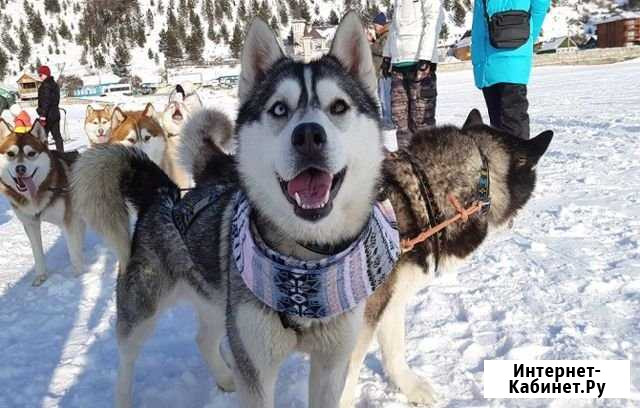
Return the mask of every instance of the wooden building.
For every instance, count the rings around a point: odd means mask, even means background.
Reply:
[[[640,14],[633,16],[621,16],[605,20],[597,24],[597,34],[598,38],[597,43],[598,48],[625,47],[627,46],[640,45]]]
[[[21,100],[30,100],[38,98],[38,89],[41,83],[41,81],[35,76],[25,73],[16,81],[18,85],[18,94]]]

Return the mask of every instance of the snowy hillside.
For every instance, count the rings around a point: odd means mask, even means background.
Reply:
[[[283,38],[289,35],[291,20],[301,17],[311,22],[330,22],[350,9],[355,8],[363,15],[371,16],[379,9],[386,11],[388,0],[137,0],[122,2],[114,0],[0,0],[0,82],[13,83],[16,77],[42,63],[51,65],[56,76],[64,65],[64,73],[85,76],[97,71],[110,72],[119,45],[128,50],[130,70],[135,74],[150,73],[157,75],[163,70],[165,58],[175,60],[188,58],[195,48],[199,59],[210,61],[217,57],[228,57],[241,46],[243,32],[253,15],[261,16],[277,29]],[[580,34],[593,27],[587,23],[590,19],[619,10],[618,3],[624,4],[627,0],[554,0],[552,9],[543,29],[543,38]],[[451,44],[471,27],[471,14],[472,0],[443,0],[446,14],[442,43]],[[174,31],[174,40],[162,39],[170,31]],[[170,9],[174,19],[169,18]]]
[[[489,407],[541,407],[564,408],[600,407],[631,408],[640,405],[640,173],[638,134],[640,130],[640,60],[607,66],[534,68],[530,89],[532,132],[554,129],[556,137],[538,166],[538,188],[528,206],[520,213],[512,229],[493,235],[457,273],[443,276],[418,295],[408,307],[408,362],[418,373],[429,378],[442,398],[436,408]],[[30,247],[26,235],[5,199],[0,201],[0,407],[111,408],[117,363],[117,347],[115,337],[115,257],[93,233],[88,234],[84,248],[89,271],[79,279],[72,277],[64,239],[57,228],[46,224],[43,233],[47,264],[54,275],[40,288],[30,287],[34,272]],[[216,388],[194,341],[197,323],[190,306],[177,306],[160,318],[156,333],[146,345],[138,361],[135,379],[135,407],[195,407],[224,408],[237,406],[236,395],[223,393]],[[632,401],[613,400],[483,400],[483,359],[631,359]],[[480,92],[474,89],[471,71],[443,72],[439,77],[438,122],[461,124],[471,108],[485,106]],[[382,371],[377,344],[366,359],[360,380],[357,408],[398,408],[410,406]],[[285,362],[278,384],[277,407],[305,408],[309,366],[306,358],[298,354]],[[231,90],[205,94],[206,103],[234,115],[237,102]],[[87,143],[81,129],[84,112],[83,105],[68,105],[76,148]]]

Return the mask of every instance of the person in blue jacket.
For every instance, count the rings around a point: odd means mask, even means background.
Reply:
[[[472,30],[472,59],[476,86],[483,91],[492,126],[503,130],[517,137],[524,139],[529,139],[529,119],[528,110],[527,87],[532,66],[533,48],[537,38],[540,34],[543,23],[550,6],[550,0],[475,0]],[[493,47],[490,42],[488,24],[485,12],[485,4],[489,17],[500,12],[515,10],[530,11],[530,35],[528,41],[523,45],[514,49],[498,49]]]

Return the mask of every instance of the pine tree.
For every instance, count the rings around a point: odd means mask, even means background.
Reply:
[[[203,4],[203,13],[206,17],[208,22],[210,24],[214,17],[214,10],[212,2],[212,0],[205,0]]]
[[[148,54],[148,59],[153,60],[154,55],[152,50],[151,49],[150,47],[148,50],[147,56]]]
[[[98,51],[98,52],[95,53],[93,58],[96,68],[102,68],[106,66],[106,62],[102,53]]]
[[[116,75],[122,78],[127,78],[130,76],[130,72],[129,68],[130,64],[131,56],[125,44],[120,42],[116,47],[114,57],[113,56],[112,72]]]
[[[280,27],[277,19],[274,15],[270,20],[269,24],[273,31],[279,36]]]
[[[19,48],[14,39],[9,33],[8,29],[7,31],[3,31],[1,37],[2,43],[6,48],[9,52],[10,54],[14,54],[18,52]]]
[[[58,28],[58,33],[63,39],[67,40],[71,40],[72,35],[64,20],[60,19],[60,24]]]
[[[300,0],[299,10],[300,12],[300,18],[306,21],[306,22],[310,22],[311,21],[311,17],[308,4],[305,0]]]
[[[237,11],[238,17],[242,22],[246,23],[248,15],[245,2],[244,0],[240,0],[240,2]]]
[[[232,38],[229,44],[230,49],[234,58],[238,58],[240,55],[242,49],[244,38],[242,30],[238,22],[236,22],[234,29]]]
[[[269,22],[272,16],[270,7],[268,5],[266,0],[263,0],[259,7],[257,15],[259,17],[265,22]]]
[[[227,43],[229,42],[229,36],[227,27],[225,23],[222,23],[221,26],[220,31],[220,35],[224,42]]]
[[[463,26],[465,22],[466,16],[466,11],[462,6],[460,3],[456,2],[453,8],[454,13],[453,17],[453,21],[455,22],[457,26]]]
[[[48,47],[48,54],[50,55],[54,54],[52,53],[54,52],[51,44],[49,44]]]
[[[145,30],[143,25],[139,26],[135,32],[135,40],[136,44],[140,47],[144,47],[147,38],[145,34]]]
[[[87,57],[87,51],[88,51],[86,47],[84,47],[81,56],[80,61],[79,61],[82,66],[83,64],[83,66],[88,64]]]
[[[4,80],[7,74],[8,68],[7,70],[9,60],[8,59],[7,55],[1,47],[0,49],[0,81]]]
[[[279,14],[280,22],[283,26],[287,26],[289,22],[289,20],[288,11],[286,6],[284,3],[280,3],[278,7],[279,7]]]
[[[38,11],[33,17],[30,22],[30,26],[29,29],[33,35],[34,43],[38,44],[41,43],[44,36],[46,32],[46,28],[45,28],[41,17]]]
[[[150,8],[149,8],[146,13],[146,22],[148,27],[152,30],[154,27],[154,18],[153,13]]]
[[[154,63],[157,67],[158,66],[160,62],[159,59],[159,55],[157,52],[154,57]]]
[[[200,62],[202,59],[202,55],[204,47],[204,35],[200,21],[199,17],[195,13],[192,17],[192,27],[191,34],[188,39],[187,44],[187,51],[189,58],[192,62]]]
[[[177,61],[183,59],[182,48],[179,41],[175,31],[171,28],[166,31],[166,47],[165,58],[170,61]]]
[[[60,11],[60,5],[58,0],[45,0],[44,3],[45,11],[48,12],[55,13],[59,13]]]
[[[329,16],[329,24],[332,25],[338,25],[339,23],[339,18],[336,12],[332,9]]]
[[[444,23],[441,28],[440,35],[439,33],[439,38],[443,40],[443,41],[447,41],[447,40],[449,36],[449,31],[448,27],[446,23]]]
[[[20,27],[19,35],[19,39],[20,47],[18,55],[18,59],[20,66],[24,66],[28,61],[31,55],[31,46],[29,38],[26,33],[23,27]]]
[[[214,28],[214,26],[213,24],[209,24],[208,26],[207,37],[210,41],[212,41],[216,43],[218,42],[218,38]]]

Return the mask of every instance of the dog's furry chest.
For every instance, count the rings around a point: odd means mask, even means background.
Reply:
[[[45,194],[41,194],[37,203],[27,197],[25,202],[21,203],[12,202],[12,206],[15,212],[20,216],[24,218],[38,218],[43,221],[59,225],[63,223],[65,212],[64,200],[60,197],[56,197],[53,192],[46,192]]]

